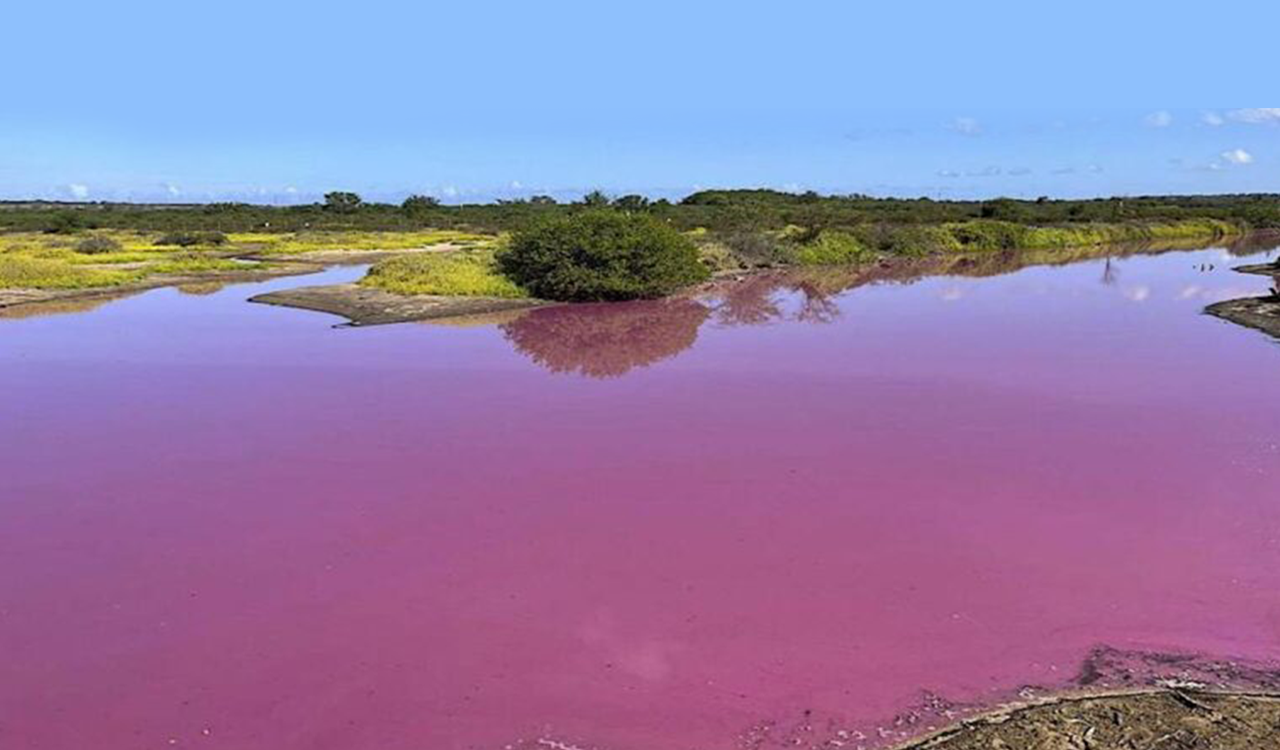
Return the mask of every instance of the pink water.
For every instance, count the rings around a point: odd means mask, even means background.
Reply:
[[[438,750],[573,746],[606,750],[714,750],[782,744],[761,726],[813,723],[815,736],[839,727],[885,742],[875,731],[928,691],[957,702],[994,703],[1026,685],[1064,685],[1092,646],[1182,650],[1266,660],[1280,656],[1280,348],[1265,336],[1199,314],[1207,301],[1264,292],[1266,280],[1229,272],[1240,260],[1209,250],[1117,260],[1105,284],[1102,261],[980,279],[936,278],[809,298],[795,289],[744,288],[730,300],[543,311],[501,326],[333,328],[327,316],[243,303],[251,293],[317,281],[294,278],[197,297],[163,289],[80,313],[0,321],[0,747],[112,750],[179,747],[278,750]]]

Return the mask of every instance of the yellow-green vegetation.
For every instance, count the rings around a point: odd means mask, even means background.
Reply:
[[[979,220],[943,226],[964,250],[1034,249],[1065,248],[1166,239],[1214,239],[1239,233],[1242,229],[1228,222],[1211,219],[1201,219],[1172,222],[1102,223],[1063,226],[1029,226],[996,220]]]
[[[806,266],[859,264],[882,256],[923,257],[944,254],[1009,250],[1061,250],[1125,243],[1196,239],[1211,240],[1238,234],[1243,231],[1242,227],[1225,221],[1208,219],[1162,222],[1104,223],[1084,223],[1065,226],[1032,226],[998,220],[979,219],[938,225],[867,225],[843,230],[825,229],[818,231],[789,227],[776,233],[755,235],[754,241],[776,243],[784,263]],[[744,243],[731,241],[729,245],[741,259],[767,257],[757,249],[743,254]],[[723,265],[723,259],[717,258],[717,266]],[[703,251],[714,257],[715,250]]]
[[[78,289],[114,286],[136,281],[143,276],[139,270],[109,270],[71,264],[63,260],[18,253],[0,253],[0,288],[61,289]]]
[[[263,264],[194,253],[180,253],[173,255],[166,259],[147,266],[145,270],[152,274],[183,274],[222,271],[246,270],[261,267]]]
[[[499,236],[457,231],[312,231],[292,233],[246,233],[226,235],[212,231],[176,232],[150,232],[127,230],[98,229],[59,234],[32,232],[0,233],[0,288],[75,289],[133,283],[154,275],[193,274],[251,269],[256,265],[233,258],[251,255],[286,255],[317,251],[361,251],[417,249],[445,244],[478,248],[493,247]]]
[[[527,297],[528,293],[498,271],[493,250],[480,250],[445,252],[426,252],[394,257],[376,263],[359,284],[402,295],[429,295],[513,298]]]
[[[97,230],[69,236],[32,233],[0,234],[0,288],[53,289],[79,289],[116,286],[138,282],[157,274],[184,274],[245,269],[257,265],[232,260],[220,252],[211,252],[211,248],[183,248],[175,246],[157,246],[151,234],[126,231]]]
[[[293,254],[317,251],[353,250],[358,251],[419,249],[444,244],[449,244],[467,247],[479,247],[492,245],[498,236],[458,231],[424,230],[393,232],[365,231],[308,231],[292,233],[232,233],[227,236],[230,247],[262,254]]]
[[[798,246],[794,253],[795,262],[801,265],[838,265],[862,262],[874,258],[874,252],[868,248],[856,237],[849,233],[835,230],[823,230],[813,239]]]

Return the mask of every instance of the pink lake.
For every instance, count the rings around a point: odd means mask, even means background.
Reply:
[[[839,730],[868,748],[900,738],[894,716],[935,699],[990,706],[1028,686],[1066,686],[1096,645],[1280,661],[1280,346],[1266,336],[1200,314],[1208,302],[1265,292],[1267,280],[1228,269],[1276,255],[1207,249],[1020,270],[991,278],[941,277],[857,288],[823,298],[794,285],[748,284],[728,299],[545,310],[496,324],[335,328],[329,316],[244,303],[261,291],[359,276],[357,268],[194,295],[163,289],[66,315],[0,320],[0,747],[9,749],[482,750],[727,750],[781,747],[806,726],[805,746],[820,746]]]

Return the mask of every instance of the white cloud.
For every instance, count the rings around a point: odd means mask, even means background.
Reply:
[[[951,130],[962,135],[969,136],[977,136],[982,134],[981,124],[975,118],[967,117],[958,117],[949,126]]]
[[[77,199],[82,200],[88,197],[89,191],[89,187],[83,184],[73,183],[66,186],[71,196]]]
[[[1213,127],[1218,127],[1224,125],[1226,121],[1221,115],[1215,112],[1210,111],[1208,112],[1204,112],[1201,117],[1201,122],[1206,125]]]
[[[510,189],[515,190],[519,190],[524,187],[522,183],[517,180],[513,180],[510,184]]]
[[[284,188],[283,192],[289,195],[295,195],[300,191],[294,186],[288,186]]]
[[[172,197],[176,197],[181,195],[182,191],[180,187],[171,183],[167,183],[163,185],[166,192]]]
[[[459,195],[459,191],[457,187],[450,185],[442,188],[441,192],[445,197],[454,198]]]
[[[1253,155],[1243,149],[1238,148],[1232,150],[1226,151],[1221,154],[1222,158],[1231,163],[1237,165],[1245,165],[1253,163],[1254,159]]]
[[[1149,127],[1158,128],[1166,128],[1173,124],[1173,116],[1167,111],[1162,110],[1146,115],[1145,122]]]
[[[1124,296],[1131,301],[1136,302],[1144,302],[1150,298],[1151,291],[1149,287],[1144,285],[1139,285],[1123,291]]]
[[[962,176],[960,172],[954,170],[948,169],[944,169],[937,172],[938,176],[948,178],[956,178]]]
[[[1237,121],[1252,124],[1280,124],[1280,107],[1274,107],[1272,108],[1247,108],[1234,110],[1228,113],[1228,117]]]

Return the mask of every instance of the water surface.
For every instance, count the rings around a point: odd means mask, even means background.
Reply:
[[[1265,292],[1265,279],[1231,273],[1229,266],[1270,257],[1212,249],[1028,268],[988,278],[941,277],[837,292],[815,280],[756,280],[709,300],[549,309],[462,324],[333,329],[331,317],[243,302],[267,289],[353,278],[358,269],[221,289],[160,290],[54,315],[0,319],[0,745],[15,748],[443,749],[569,746],[615,750],[766,748],[838,737],[869,746],[898,737],[892,717],[923,702],[995,703],[1027,685],[1065,685],[1092,646],[1187,651],[1269,660],[1280,655],[1280,348],[1265,336],[1199,314],[1208,302]]]

